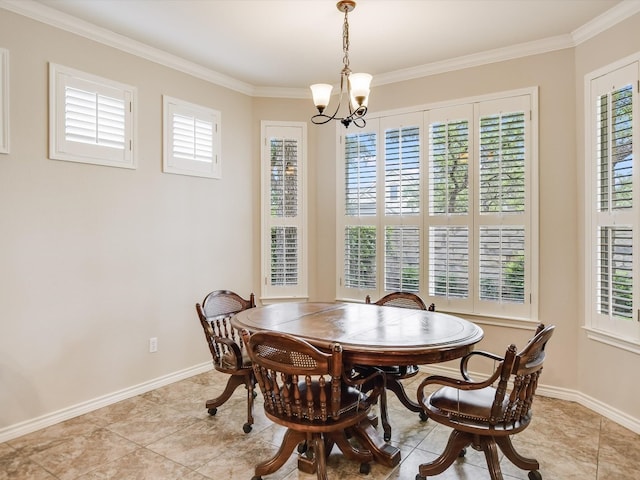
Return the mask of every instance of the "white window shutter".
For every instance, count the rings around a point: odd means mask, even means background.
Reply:
[[[128,168],[135,168],[134,141],[135,88],[59,65],[50,64],[50,157],[54,159]]]
[[[221,178],[222,173],[221,160],[221,115],[219,111],[164,95],[163,100],[163,172],[168,173],[203,177],[210,178]]]
[[[263,122],[262,127],[262,223],[263,252],[262,269],[263,274],[262,299],[305,298],[308,294],[307,250],[306,189],[306,124],[301,123]]]
[[[636,343],[640,342],[640,317],[638,301],[640,294],[640,281],[638,272],[640,267],[640,248],[638,240],[640,225],[638,209],[638,186],[640,182],[640,174],[635,163],[634,145],[640,140],[638,90],[640,63],[637,59],[590,80],[588,98],[591,130],[587,134],[590,139],[590,150],[589,187],[587,191],[587,250],[589,257],[587,261],[587,271],[591,273],[585,297],[589,303],[588,326],[618,338]]]

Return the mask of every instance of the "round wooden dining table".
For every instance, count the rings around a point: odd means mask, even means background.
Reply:
[[[332,344],[336,342],[342,346],[344,362],[352,365],[377,366],[409,365],[437,363],[459,358],[472,351],[475,344],[483,338],[483,330],[473,323],[459,317],[438,312],[371,304],[306,302],[302,303],[279,303],[245,310],[235,315],[230,322],[236,328],[250,331],[270,331],[284,333],[304,339],[317,348],[329,351]],[[399,449],[385,442],[372,425],[359,425],[354,432],[372,451],[377,461],[388,466],[398,465],[400,458]]]
[[[245,328],[251,332],[265,330],[286,333],[304,339],[316,347],[328,350],[333,342],[341,343],[343,351],[343,358],[353,364],[374,366],[426,364],[443,362],[461,357],[470,352],[483,337],[483,330],[473,323],[459,317],[438,312],[370,304],[344,303],[310,303],[279,303],[240,311],[232,320],[233,326],[239,329]]]

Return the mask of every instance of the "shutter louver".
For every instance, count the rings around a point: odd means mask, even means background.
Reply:
[[[388,226],[385,230],[385,291],[402,291],[415,293],[419,293],[420,281],[420,229],[416,226]]]
[[[275,286],[293,286],[298,284],[298,250],[299,252],[297,229],[296,227],[272,227],[271,232],[271,284]]]
[[[524,263],[525,231],[523,226],[482,226],[480,230],[480,249],[479,253],[480,285],[480,299],[499,302],[524,303],[525,280],[524,275]]]
[[[400,129],[387,130],[385,134],[385,214],[390,215],[397,215],[418,214],[420,210],[420,148],[419,127],[408,127]]]
[[[376,215],[376,164],[377,160],[376,147],[376,133],[346,134],[345,143],[345,207],[347,216],[367,216]]]
[[[344,243],[345,247],[344,260],[344,282],[346,287],[361,289],[375,289],[377,284],[376,279],[377,271],[376,258],[376,228],[373,226],[349,226],[345,228],[345,234]]]
[[[480,213],[504,213],[523,212],[525,207],[525,119],[524,112],[511,113],[487,116],[480,119]]]
[[[430,158],[429,182],[430,210],[430,215],[459,214],[467,214],[469,210],[468,172],[469,144],[469,131],[467,119],[443,123],[439,122],[430,125],[429,134]]]
[[[271,214],[274,217],[285,217],[292,218],[298,216],[298,152],[297,148],[298,142],[290,139],[271,139]]]
[[[211,122],[202,120],[192,116],[173,114],[173,126],[172,130],[173,138],[173,157],[178,158],[203,162],[213,162],[213,123]]]
[[[467,226],[430,226],[429,231],[430,256],[429,265],[429,295],[450,298],[468,298],[469,294],[469,231]]]
[[[125,105],[122,99],[114,98],[75,88],[66,86],[64,102],[65,112],[65,139],[69,141],[124,150],[125,146]]]

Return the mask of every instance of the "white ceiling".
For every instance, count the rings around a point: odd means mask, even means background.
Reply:
[[[0,7],[9,5],[14,10],[24,8],[27,3],[45,13],[58,15],[58,23],[83,20],[85,34],[90,36],[92,29],[103,37],[113,32],[145,45],[256,88],[306,89],[311,82],[337,83],[342,63],[342,31],[343,15],[336,7],[335,0],[1,0]],[[640,0],[358,0],[356,9],[349,14],[351,67],[354,72],[365,71],[374,75],[374,84],[415,76],[416,69],[425,71],[438,65],[509,51],[531,52],[572,46],[581,32],[598,32],[599,24],[612,24],[640,9]]]

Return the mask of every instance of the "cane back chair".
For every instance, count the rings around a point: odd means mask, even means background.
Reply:
[[[341,346],[334,342],[329,353],[324,353],[303,340],[287,334],[261,331],[251,334],[243,329],[242,335],[251,358],[256,380],[263,395],[265,415],[274,422],[287,428],[280,447],[274,457],[255,466],[255,475],[252,480],[261,480],[262,476],[274,473],[286,462],[297,445],[298,449],[298,469],[309,474],[316,473],[318,480],[327,480],[326,459],[335,444],[350,459],[360,462],[360,473],[368,473],[374,455],[368,450],[355,447],[348,439],[349,429],[367,418],[371,407],[384,390],[384,376],[379,372],[355,382],[344,371]]]
[[[498,446],[511,462],[519,468],[529,471],[528,476],[529,480],[541,480],[538,460],[521,456],[514,448],[510,437],[526,429],[532,418],[532,403],[545,358],[545,348],[556,327],[539,324],[535,335],[519,353],[514,345],[509,346],[504,357],[481,351],[474,351],[462,358],[460,368],[463,379],[456,379],[439,376],[431,376],[422,381],[418,388],[418,399],[430,418],[439,423],[453,428],[444,452],[433,462],[420,465],[416,480],[422,480],[445,471],[457,457],[464,456],[467,446],[471,445],[474,449],[484,452],[491,480],[503,480],[498,455]],[[473,382],[468,373],[468,361],[475,356],[482,356],[498,362],[495,371],[485,382]],[[443,386],[426,398],[424,391],[429,384]]]
[[[387,389],[392,391],[404,406],[411,411],[418,413],[422,421],[426,421],[427,417],[422,408],[419,404],[411,400],[407,395],[401,380],[413,377],[419,373],[419,369],[418,365],[411,365],[407,366],[386,366],[376,367],[383,371],[386,375]],[[418,295],[407,292],[393,292],[384,296],[373,304],[383,306],[390,306],[413,309],[435,311],[435,304],[432,304],[428,307]],[[368,294],[365,299],[365,303],[371,304],[371,299]],[[385,431],[385,440],[390,440],[390,434]],[[385,408],[384,404],[381,408]]]
[[[255,298],[252,292],[248,301],[232,291],[224,290],[218,290],[210,293],[205,297],[202,304],[196,304],[196,308],[213,360],[214,368],[220,372],[230,375],[223,393],[219,397],[206,401],[206,407],[210,415],[216,415],[218,407],[226,402],[240,385],[245,385],[247,392],[247,421],[243,426],[243,432],[248,433],[252,430],[253,418],[252,414],[255,382],[249,358],[245,350],[239,334],[230,324],[231,317],[241,311],[255,307]]]

